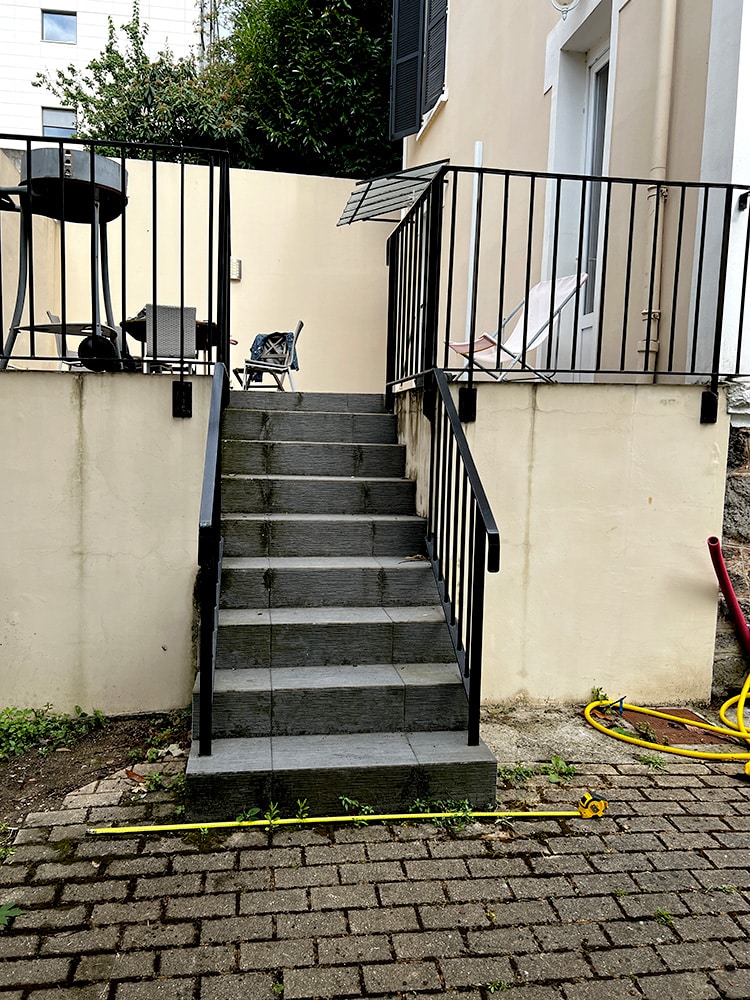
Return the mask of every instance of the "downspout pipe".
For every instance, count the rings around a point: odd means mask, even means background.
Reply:
[[[677,10],[678,0],[661,0],[661,11],[652,139],[649,177],[653,182],[648,191],[648,240],[644,278],[644,304],[642,315],[645,326],[645,336],[638,349],[645,355],[643,367],[644,372],[653,372],[654,382],[659,345],[659,323],[661,315],[661,274],[663,254],[663,235],[664,231],[663,210],[667,195],[667,187],[661,186],[666,179],[670,129],[670,117],[673,87]],[[661,196],[661,203],[657,204],[657,196]]]
[[[729,616],[735,629],[744,654],[750,662],[750,629],[741,608],[729,576],[724,559],[719,538],[711,535],[707,540],[710,555],[720,588],[727,605]]]

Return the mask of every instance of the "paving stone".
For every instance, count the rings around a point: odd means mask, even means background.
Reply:
[[[98,983],[87,985],[76,985],[69,988],[63,987],[56,987],[52,989],[45,988],[34,990],[24,995],[32,1000],[108,1000],[109,994],[109,983]],[[14,992],[9,995],[3,992],[3,1000],[19,1000],[23,994]]]
[[[439,976],[434,962],[416,962],[412,963],[397,963],[386,965],[366,965],[362,967],[362,971],[366,992],[371,993],[383,993],[414,990],[439,989],[441,985]]]
[[[472,879],[464,880],[446,881],[445,888],[448,899],[452,902],[464,902],[488,899],[495,901],[512,898],[512,894],[507,882],[501,879]]]
[[[301,1000],[312,997],[340,997],[361,995],[359,974],[357,968],[345,968],[290,970],[284,974],[284,1000]]]
[[[245,869],[255,867],[268,867],[279,868],[297,866],[301,866],[303,862],[302,849],[290,847],[281,848],[275,847],[261,847],[256,849],[241,851],[239,857],[239,869]]]
[[[269,869],[253,869],[249,871],[228,871],[210,872],[206,873],[204,892],[209,893],[246,892],[271,889],[271,873]]]
[[[436,929],[462,927],[477,927],[488,926],[489,920],[485,907],[477,903],[469,903],[465,904],[446,904],[442,906],[419,906],[419,915],[424,929]]]
[[[339,883],[338,870],[334,865],[322,865],[306,868],[301,865],[297,868],[278,868],[274,870],[274,882],[277,888],[284,888],[307,887],[315,885],[335,885]]]
[[[203,975],[209,973],[220,973],[230,971],[235,967],[235,948],[228,946],[200,946],[161,951],[160,974],[166,976],[189,975]]]
[[[470,876],[481,878],[487,877],[496,878],[506,878],[510,876],[523,876],[531,874],[531,867],[525,858],[513,857],[484,857],[467,860]],[[533,858],[532,863],[537,859]]]
[[[507,958],[503,956],[491,956],[478,958],[473,957],[451,958],[441,959],[440,963],[441,971],[447,987],[484,986],[495,981],[510,982],[514,979],[513,971]]]
[[[673,927],[681,939],[686,942],[708,940],[713,938],[724,941],[745,936],[745,931],[727,915],[723,914],[713,916],[676,918]]]
[[[0,987],[26,987],[59,983],[66,983],[72,964],[72,959],[55,957],[51,958],[45,957],[25,960],[6,960],[0,964]]]
[[[62,931],[47,937],[40,947],[41,954],[55,954],[59,955],[68,954],[76,955],[80,953],[113,950],[117,943],[120,931],[118,926],[111,926],[82,931]]]
[[[108,880],[83,883],[69,883],[63,886],[60,899],[63,904],[82,902],[99,902],[109,900],[122,900],[128,895],[129,883],[124,880]]]
[[[351,911],[349,915],[349,923],[351,932],[355,934],[384,933],[413,930],[419,927],[416,911],[413,906],[395,906],[393,907],[385,907],[375,910]]]
[[[324,846],[310,846],[305,849],[305,863],[309,865],[324,864],[339,864],[347,862],[357,862],[366,860],[366,847],[363,843],[343,844],[328,844]],[[394,848],[399,845],[380,845]]]
[[[582,895],[586,896],[610,894],[620,895],[633,891],[637,891],[637,885],[630,876],[624,873],[616,873],[612,874],[580,874],[572,876],[572,881],[575,889]]]
[[[197,929],[190,921],[178,924],[150,923],[139,926],[125,927],[123,933],[122,949],[126,950],[131,949],[147,949],[172,948],[197,944]]]
[[[531,866],[533,874],[540,875],[581,874],[592,873],[592,861],[580,855],[559,855],[552,855],[531,858]],[[609,855],[594,855],[595,860]],[[623,870],[633,870],[631,866]]]
[[[375,882],[402,881],[406,878],[404,869],[399,861],[383,861],[381,862],[367,862],[359,864],[345,864],[340,866],[341,883],[368,883]]]
[[[658,923],[652,919],[647,920],[627,921],[623,920],[601,924],[601,928],[608,936],[614,946],[622,946],[635,947],[652,944],[672,943],[677,940],[675,932],[671,927]]]
[[[135,902],[113,903],[106,903],[94,906],[91,912],[90,919],[91,923],[95,925],[99,924],[103,925],[148,922],[155,922],[160,918],[161,904],[159,900],[148,900]]]
[[[239,962],[241,970],[286,968],[294,969],[300,966],[311,966],[315,963],[312,942],[308,940],[299,940],[289,939],[280,941],[242,943],[240,947],[240,958]]]
[[[701,890],[702,886],[692,872],[685,870],[673,871],[643,872],[634,873],[634,879],[640,891],[647,892],[678,891],[690,891]]]
[[[750,969],[736,969],[731,971],[721,970],[711,974],[712,979],[718,988],[721,996],[728,1000],[746,1000],[750,995]]]
[[[565,921],[576,921],[587,920],[592,921],[613,920],[621,916],[621,912],[615,900],[607,896],[593,896],[595,897],[559,899],[554,899],[554,905],[561,919]],[[630,897],[622,897],[626,900]]]
[[[597,975],[604,977],[626,977],[631,974],[654,973],[667,971],[667,967],[651,947],[641,945],[637,947],[612,948],[605,951],[594,951],[590,953],[589,958]]]
[[[269,916],[233,917],[226,917],[215,920],[202,920],[200,924],[200,940],[201,944],[225,943],[269,939],[273,937],[273,919]]]
[[[646,1000],[705,1000],[715,1000],[719,995],[707,976],[698,972],[694,973],[639,977],[638,986]]]
[[[12,958],[27,958],[34,957],[37,953],[40,941],[39,937],[35,935],[13,934],[4,933],[0,938],[0,960]]]
[[[694,971],[700,969],[714,969],[724,966],[732,961],[731,953],[718,941],[697,941],[688,943],[663,945],[657,946],[657,951],[670,971]]]
[[[321,913],[315,912],[292,914],[279,914],[277,918],[277,934],[279,939],[292,938],[301,938],[338,935],[346,932],[346,921],[343,913],[339,911]]]
[[[592,976],[591,969],[582,957],[576,952],[556,952],[545,954],[531,954],[514,957],[514,963],[519,976],[526,982],[543,981],[553,979],[580,979]]]
[[[292,912],[308,910],[308,897],[307,890],[303,888],[290,890],[281,890],[240,894],[239,901],[240,915],[246,915],[260,913]]]
[[[98,981],[106,983],[113,980],[150,977],[154,975],[155,961],[154,952],[136,951],[134,952],[111,952],[84,956],[76,967],[75,976],[76,982]]]
[[[194,993],[194,981],[190,979],[170,979],[160,978],[154,982],[138,983],[121,983],[117,985],[115,996],[116,1000],[166,1000],[192,1000]]]
[[[139,899],[161,897],[194,896],[201,892],[202,884],[202,877],[198,874],[183,874],[153,878],[139,878],[136,882],[133,894],[134,898]]]
[[[464,952],[464,943],[460,933],[453,931],[445,931],[424,931],[417,933],[410,933],[394,934],[392,939],[396,957],[400,959],[429,958],[439,958],[443,956],[455,956]]]
[[[165,913],[167,920],[195,919],[206,917],[235,916],[236,910],[236,895],[231,893],[193,896],[185,896],[167,900]]]
[[[662,893],[642,894],[621,897],[618,901],[619,905],[628,917],[637,919],[649,917],[653,918],[657,910],[663,910],[674,916],[685,915],[688,911],[687,907],[677,894],[661,892]],[[613,917],[607,919],[617,919]]]
[[[311,905],[313,909],[345,909],[377,907],[378,903],[374,887],[369,885],[348,885],[338,886],[313,887],[310,891]]]
[[[547,952],[561,950],[587,950],[608,946],[608,941],[600,926],[594,923],[581,923],[583,924],[541,925],[534,927],[534,934],[543,950]],[[513,949],[520,951],[525,949]]]
[[[200,985],[200,1000],[272,1000],[277,996],[273,990],[274,982],[273,977],[267,973],[237,973],[229,975],[202,977]]]
[[[203,852],[192,855],[176,855],[171,862],[173,870],[177,874],[197,872],[222,871],[231,870],[237,867],[238,859],[237,854],[231,851],[207,854]],[[163,859],[166,864],[167,859]]]
[[[469,871],[464,860],[456,858],[406,861],[405,865],[407,877],[412,880],[435,880],[464,879],[468,877]]]
[[[416,843],[412,845],[415,849],[421,847],[429,847],[429,853],[434,858],[462,858],[469,861],[476,857],[486,857],[487,848],[484,840],[476,840],[472,841],[463,839],[461,840],[431,840],[422,845]]]
[[[318,942],[318,960],[321,965],[352,964],[367,961],[371,962],[390,961],[392,957],[390,944],[387,935],[352,935],[335,938],[321,938]],[[423,954],[416,957],[425,957]],[[423,934],[418,936],[427,936]]]
[[[518,899],[540,899],[549,897],[554,898],[574,895],[574,887],[567,878],[553,876],[549,877],[540,876],[536,877],[530,876],[522,879],[516,878],[508,878],[508,885]]]
[[[382,906],[437,903],[445,903],[446,897],[441,885],[433,882],[411,883],[405,880],[399,883],[386,883],[377,886],[377,890]]]
[[[13,926],[14,934],[20,930],[35,929],[46,931],[60,928],[71,929],[77,926],[84,926],[87,920],[87,909],[83,906],[70,906],[51,909],[34,909],[26,910],[19,916],[14,919]],[[18,905],[22,907],[25,903],[19,898]]]
[[[594,981],[586,983],[565,984],[564,989],[565,1000],[630,1000],[634,997],[640,996],[632,980],[621,981],[611,980],[604,981]],[[678,994],[670,999],[677,1000]],[[684,1000],[681,996],[678,1000]]]

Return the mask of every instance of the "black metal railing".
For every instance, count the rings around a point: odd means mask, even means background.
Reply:
[[[478,745],[479,739],[485,572],[496,573],[500,567],[500,536],[474,462],[452,398],[445,373],[438,369],[430,373],[424,398],[425,414],[431,422],[431,449],[426,544],[469,703],[468,745]]]
[[[388,239],[389,303],[387,381],[390,392],[439,366],[465,381],[517,378],[574,381],[707,381],[715,394],[720,378],[750,373],[750,338],[747,333],[750,220],[745,187],[445,166]]]
[[[199,680],[199,729],[198,738],[200,755],[210,755],[212,747],[212,726],[214,682],[221,576],[224,544],[221,532],[221,425],[223,411],[228,402],[229,383],[227,370],[220,361],[214,368],[201,498],[198,543],[198,566],[197,593],[200,617],[198,658]]]
[[[112,371],[175,372],[182,383],[192,372],[209,374],[217,361],[229,365],[229,318],[230,211],[228,156],[222,151],[111,142],[104,144],[67,138],[0,136],[0,145],[18,168],[18,182],[0,189],[0,317],[0,367],[50,367]],[[15,270],[18,281],[7,282]]]

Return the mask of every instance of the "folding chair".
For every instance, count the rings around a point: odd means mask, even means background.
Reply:
[[[505,341],[500,342],[497,331],[493,334],[483,333],[474,340],[474,364],[497,381],[504,380],[514,367],[526,356],[523,368],[544,381],[551,382],[554,378],[539,371],[528,363],[528,355],[543,345],[551,333],[558,334],[561,311],[585,283],[588,275],[584,272],[580,275],[569,275],[556,279],[552,303],[552,281],[541,281],[530,289],[527,303],[523,299],[502,322],[499,333],[501,337],[508,323],[517,316],[517,323]],[[471,342],[452,342],[448,343],[453,351],[466,359],[464,369],[468,368]],[[510,364],[498,370],[501,352],[510,358]]]
[[[298,370],[296,347],[303,323],[300,319],[294,332],[275,332],[256,336],[250,351],[250,357],[245,360],[243,368],[237,368],[233,370],[243,390],[247,390],[253,387],[262,387],[263,375],[267,373],[275,380],[278,390],[284,391],[284,378],[288,376],[292,391],[295,391],[292,370]]]

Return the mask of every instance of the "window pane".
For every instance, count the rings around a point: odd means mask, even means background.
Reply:
[[[75,43],[77,39],[77,14],[49,11],[42,11],[42,39],[47,41]]]
[[[55,137],[70,137],[75,133],[76,127],[76,116],[74,111],[66,109],[58,109],[42,108],[42,134],[46,136]]]

